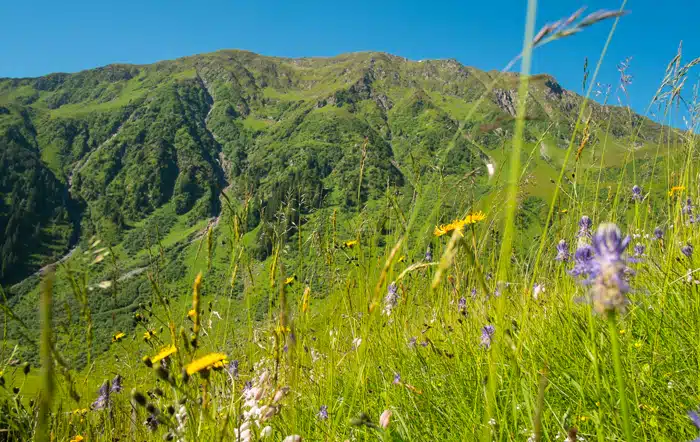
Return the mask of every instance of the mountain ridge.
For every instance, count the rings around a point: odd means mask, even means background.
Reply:
[[[0,228],[8,239],[0,247],[3,258],[0,281],[13,282],[39,268],[69,249],[79,237],[84,239],[98,232],[115,245],[156,211],[171,204],[176,217],[186,217],[190,225],[221,212],[220,192],[227,187],[239,197],[247,192],[257,196],[251,223],[266,222],[291,198],[285,192],[296,186],[309,205],[291,223],[325,206],[348,211],[381,197],[387,182],[400,188],[441,166],[449,174],[460,174],[476,168],[484,193],[489,186],[483,164],[500,161],[496,148],[505,149],[513,126],[517,97],[518,74],[479,71],[451,59],[414,61],[382,52],[355,52],[332,57],[287,58],[262,56],[248,51],[224,50],[142,65],[120,63],[70,74],[56,73],[34,78],[0,79],[0,144],[6,179],[0,183]],[[575,121],[570,111],[578,109],[584,97],[563,88],[549,75],[532,76],[527,108],[526,141],[535,142],[545,133],[549,144],[561,147],[568,145]],[[634,130],[627,128],[625,110],[590,102],[588,118],[594,122],[610,120],[614,139],[632,138]],[[19,215],[37,212],[30,188],[56,195],[46,210],[31,216],[31,226],[18,225]],[[632,125],[646,144],[659,135],[661,126],[641,116],[632,116]],[[357,167],[364,138],[369,142],[365,182],[357,193]],[[27,171],[8,171],[19,158],[28,158]],[[257,256],[264,258],[270,251],[270,243],[260,239],[266,244]]]

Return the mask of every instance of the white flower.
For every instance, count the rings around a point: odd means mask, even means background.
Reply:
[[[384,411],[380,417],[379,421],[379,425],[383,428],[385,429],[389,426],[392,414],[391,410],[388,409]]]
[[[362,342],[362,338],[358,337],[354,339],[353,339],[352,343],[353,347],[353,349],[358,349]]]
[[[302,441],[302,437],[298,435],[290,435],[285,438],[283,442],[300,442]]]
[[[272,429],[270,426],[266,426],[261,430],[260,435],[261,438],[265,438],[270,437],[272,433]]]

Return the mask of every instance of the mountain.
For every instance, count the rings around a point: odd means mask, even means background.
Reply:
[[[98,235],[112,245],[120,244],[134,254],[156,240],[151,233],[156,224],[165,238],[176,224],[191,227],[218,216],[222,208],[221,192],[225,188],[238,204],[248,197],[250,206],[247,229],[252,230],[275,218],[283,206],[295,206],[288,219],[288,237],[293,236],[303,217],[323,208],[336,208],[343,214],[380,200],[390,186],[407,193],[420,180],[438,173],[458,178],[471,173],[477,194],[486,195],[495,188],[488,178],[486,163],[505,166],[518,98],[518,75],[482,71],[451,60],[413,61],[383,53],[353,53],[330,58],[277,58],[241,51],[227,50],[146,65],[113,65],[72,74],[57,73],[37,78],[0,79],[0,283],[13,284],[64,255],[79,241]],[[526,141],[540,145],[540,155],[533,161],[533,179],[525,186],[538,198],[550,194],[563,151],[568,145],[583,97],[560,86],[553,77],[542,75],[532,78],[527,104]],[[663,136],[661,126],[621,108],[591,103],[588,112],[594,140],[597,128],[609,126],[607,142],[619,152],[634,137],[637,149],[649,148]],[[273,248],[260,230],[255,257],[263,260]],[[362,162],[363,180],[358,193],[358,170]]]

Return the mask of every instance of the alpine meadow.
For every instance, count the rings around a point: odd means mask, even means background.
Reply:
[[[567,441],[700,441],[700,250],[700,174],[698,58],[686,57],[679,45],[644,116],[634,112],[626,99],[635,64],[621,60],[618,85],[598,81],[601,63],[618,24],[628,19],[626,10],[577,11],[537,30],[534,26],[534,1],[529,2],[522,50],[503,71],[484,71],[450,59],[416,61],[382,52],[354,52],[333,57],[284,58],[228,49],[145,65],[115,64],[69,74],[57,73],[34,78],[0,78],[0,440],[71,441]],[[532,54],[545,45],[567,45],[594,26],[611,29],[599,60],[581,59],[581,90],[566,90],[553,76],[531,73]]]

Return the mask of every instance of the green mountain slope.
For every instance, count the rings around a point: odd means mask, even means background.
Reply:
[[[381,197],[388,184],[401,187],[441,166],[449,176],[475,170],[484,185],[485,163],[501,161],[500,149],[507,145],[517,102],[517,75],[482,72],[450,60],[412,61],[382,53],[356,53],[331,58],[293,59],[265,57],[243,51],[222,51],[143,66],[114,65],[73,74],[54,74],[36,79],[0,79],[0,148],[3,170],[0,190],[1,282],[16,282],[67,251],[76,237],[88,238],[97,232],[115,245],[157,209],[171,204],[175,216],[186,216],[190,225],[220,213],[220,190],[230,185],[237,197],[250,193],[259,214],[251,219],[251,226],[274,216],[291,188],[304,197],[303,214],[326,206],[345,210]],[[535,143],[544,133],[555,158],[568,143],[582,97],[561,88],[552,77],[534,77],[528,102],[527,140]],[[636,115],[631,126],[625,110],[591,104],[591,120],[597,122],[611,121],[612,135],[622,140],[641,127],[639,141],[654,142],[661,127]],[[357,201],[357,176],[365,136],[368,142],[362,190]],[[474,110],[475,104],[495,78],[496,86]],[[17,219],[25,219],[29,213],[31,221],[18,228]],[[37,212],[34,197],[46,202]],[[461,125],[464,132],[453,141]],[[11,167],[19,161],[24,167]]]

